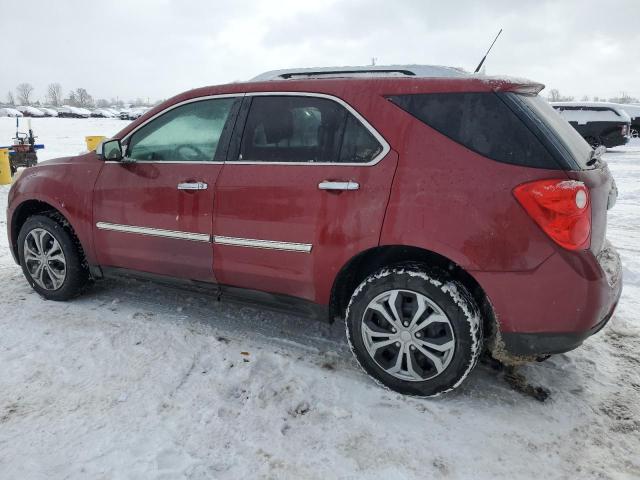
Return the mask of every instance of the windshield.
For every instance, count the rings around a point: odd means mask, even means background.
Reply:
[[[593,150],[578,132],[557,112],[551,106],[546,100],[539,96],[525,95],[519,94],[517,96],[522,102],[543,124],[554,132],[559,140],[582,169],[594,168],[588,164],[591,158]]]

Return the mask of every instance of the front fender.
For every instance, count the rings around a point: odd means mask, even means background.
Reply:
[[[15,259],[17,259],[15,240],[17,236],[17,222],[24,208],[37,208],[38,202],[50,206],[64,216],[74,230],[81,244],[88,262],[95,263],[95,257],[93,244],[92,217],[93,188],[103,163],[93,152],[88,154],[45,162],[25,170],[12,186],[9,193],[7,213],[7,224],[10,246]]]

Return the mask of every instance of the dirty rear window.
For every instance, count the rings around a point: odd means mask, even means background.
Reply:
[[[497,161],[510,164],[547,169],[558,169],[559,167],[552,155],[517,115],[495,93],[434,93],[390,96],[389,100],[421,121],[455,141],[484,156]]]

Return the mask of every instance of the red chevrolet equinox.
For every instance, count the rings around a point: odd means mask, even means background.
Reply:
[[[110,272],[140,272],[199,285],[210,283],[220,295],[244,293],[307,313],[345,321],[348,339],[359,364],[378,382],[401,393],[428,397],[454,389],[468,376],[484,350],[503,360],[538,359],[575,348],[605,325],[613,313],[622,289],[620,258],[606,239],[607,210],[614,204],[618,193],[606,162],[538,94],[543,84],[471,75],[444,67],[375,68],[371,69],[300,70],[269,72],[250,82],[194,89],[164,102],[103,143],[95,152],[47,161],[23,171],[9,192],[8,233],[12,252],[32,288],[47,300],[67,300],[79,294],[90,282]]]

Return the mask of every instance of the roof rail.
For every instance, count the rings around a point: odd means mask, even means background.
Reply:
[[[360,75],[366,76],[380,74],[381,76],[385,76],[385,74],[399,74],[407,76],[416,76],[414,72],[407,70],[385,69],[383,70],[363,69],[361,70],[334,70],[320,71],[298,72],[286,72],[279,75],[281,78],[286,79],[298,77],[310,77],[333,76],[346,76],[351,75],[355,76]]]
[[[249,81],[262,81],[296,79],[329,78],[360,77],[410,77],[414,78],[421,77],[429,78],[438,77],[462,77],[470,75],[460,69],[452,67],[425,65],[389,65],[385,66],[361,66],[327,67],[297,68],[270,71],[262,73]]]

